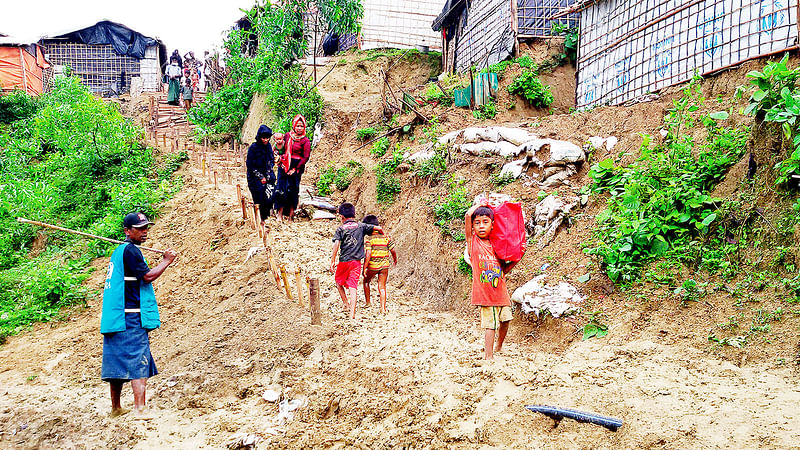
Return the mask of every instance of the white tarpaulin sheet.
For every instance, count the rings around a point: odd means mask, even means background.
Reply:
[[[604,104],[619,104],[656,90],[691,79],[695,72],[705,74],[758,56],[780,51],[798,45],[797,0],[605,0],[594,4],[582,12],[580,22],[581,26],[580,49],[578,66],[577,106],[582,107]]]

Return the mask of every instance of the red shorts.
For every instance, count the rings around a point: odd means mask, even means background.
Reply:
[[[362,266],[360,260],[355,260],[353,261],[339,262],[336,268],[335,279],[335,283],[349,288],[357,288]]]

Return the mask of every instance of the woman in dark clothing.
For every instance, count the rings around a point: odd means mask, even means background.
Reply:
[[[274,189],[275,179],[275,175],[273,171],[274,161],[274,156],[272,148],[269,142],[272,135],[272,130],[265,125],[261,125],[258,130],[255,142],[249,146],[246,160],[247,176],[248,186],[253,198],[253,202],[259,205],[262,224],[267,217],[268,217],[272,208],[272,193]]]
[[[304,117],[298,114],[292,121],[292,131],[285,134],[285,143],[286,152],[280,157],[279,174],[279,181],[276,188],[275,205],[278,220],[282,222],[284,215],[287,216],[289,221],[293,220],[294,211],[298,205],[300,180],[311,152],[311,142],[306,136],[306,121]]]

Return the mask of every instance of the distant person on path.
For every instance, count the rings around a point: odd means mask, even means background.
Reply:
[[[275,175],[273,171],[274,161],[274,156],[272,147],[269,142],[272,135],[272,131],[268,126],[261,124],[257,132],[255,142],[249,146],[246,159],[247,176],[248,186],[253,198],[253,202],[259,205],[261,219],[262,225],[269,216],[272,205],[272,199],[275,182]]]
[[[349,313],[351,319],[355,318],[357,302],[357,288],[362,266],[361,260],[365,258],[364,235],[370,235],[374,233],[383,234],[383,229],[379,226],[364,223],[360,223],[355,220],[355,206],[350,203],[342,203],[338,209],[338,213],[343,223],[335,232],[333,239],[334,245],[331,260],[330,271],[335,274],[335,282],[345,308]],[[336,261],[338,253],[338,265]]]
[[[184,107],[187,112],[190,109],[193,101],[193,89],[191,80],[187,78],[185,81],[185,85],[182,87],[181,92],[184,102]]]
[[[278,220],[282,221],[285,215],[289,221],[293,221],[294,211],[298,207],[300,181],[311,152],[311,143],[306,134],[306,120],[303,116],[298,114],[292,121],[292,130],[284,136],[286,143],[286,152],[280,157],[280,164],[286,175],[276,187],[276,206]]]
[[[509,327],[509,323],[512,319],[511,303],[506,285],[505,276],[517,263],[513,262],[504,265],[499,261],[489,238],[494,222],[494,214],[492,209],[487,206],[475,205],[468,210],[465,216],[465,233],[472,271],[471,304],[480,306],[481,328],[485,330],[484,334],[485,342],[485,359],[491,360],[495,351],[500,352]],[[497,332],[497,345],[495,350],[495,332]]]
[[[365,249],[365,257],[363,271],[363,284],[366,306],[370,306],[370,289],[369,285],[372,279],[377,275],[378,277],[378,286],[380,302],[380,313],[386,314],[387,287],[386,289],[389,269],[393,264],[397,265],[397,255],[394,249],[394,242],[387,234],[376,236],[372,236],[367,238]],[[363,218],[362,223],[377,226],[379,225],[378,218],[374,215],[368,215]]]
[[[148,332],[160,326],[158,308],[152,284],[178,256],[173,249],[168,249],[157,266],[150,270],[138,246],[146,241],[150,222],[145,215],[140,212],[126,215],[123,222],[124,231],[127,237],[126,241],[115,249],[109,263],[103,295],[100,331],[103,335],[103,348],[101,380],[109,382],[112,407],[111,416],[115,417],[128,411],[121,408],[120,399],[123,383],[130,381],[133,392],[135,413],[142,413],[146,405],[146,380],[158,373],[150,349]]]
[[[171,55],[170,60],[175,59],[176,59],[178,65],[182,70],[183,66],[183,62],[179,52],[176,48]]]
[[[168,104],[178,106],[179,102],[180,81],[182,73],[176,58],[172,56],[169,64],[166,69],[166,75],[169,85],[167,99]]]

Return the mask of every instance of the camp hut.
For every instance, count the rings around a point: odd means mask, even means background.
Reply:
[[[56,74],[64,72],[68,66],[71,73],[80,77],[82,81],[93,92],[99,95],[116,95],[133,91],[156,91],[160,89],[162,70],[166,63],[166,49],[163,43],[157,39],[146,36],[121,24],[109,21],[100,21],[91,26],[46,37],[40,41],[45,50],[45,55],[53,65]]]
[[[446,0],[444,7],[432,23],[432,29],[441,33],[440,37],[444,70],[448,72],[463,72],[474,66],[480,69],[504,60],[513,55],[520,40],[551,37],[552,16],[571,4],[571,0]],[[577,14],[567,14],[559,20],[569,27],[577,26]]]
[[[577,78],[577,106],[582,107],[609,104],[614,105],[637,99],[646,94],[691,79],[696,72],[705,76],[751,59],[797,49],[798,29],[797,4],[796,0],[725,0],[646,2],[635,0],[593,0],[577,2],[561,14],[580,12],[580,29]]]
[[[25,39],[19,39],[0,33],[0,93],[6,93],[16,89],[22,90],[31,95],[40,95],[43,91],[43,71],[49,67],[40,46]]]
[[[405,49],[410,48],[427,49],[441,51],[441,37],[430,26],[431,21],[436,18],[441,8],[441,0],[412,0],[408,1],[386,0],[361,0],[364,8],[361,30],[358,35],[350,34],[338,37],[337,50],[342,51],[352,48],[358,48],[363,50],[381,48],[394,48]],[[317,11],[311,11],[306,20],[306,27],[309,38],[309,48],[314,48],[315,41],[318,55],[323,54],[323,44],[330,45],[330,39],[325,30],[317,29],[318,37],[314,38],[314,15]]]

